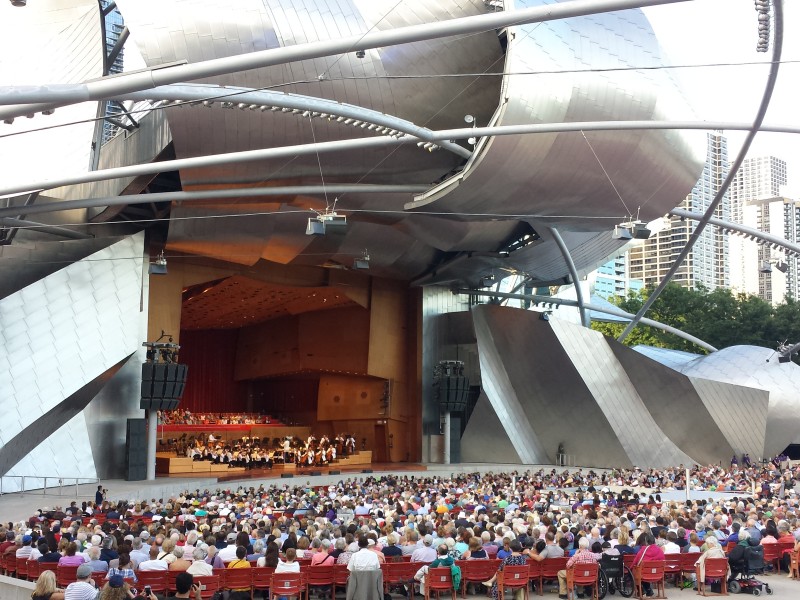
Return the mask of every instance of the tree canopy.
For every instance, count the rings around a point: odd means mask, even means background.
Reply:
[[[800,341],[800,303],[790,297],[786,302],[775,307],[756,296],[739,293],[735,294],[729,289],[720,288],[710,291],[701,287],[692,291],[671,282],[656,300],[648,312],[647,317],[680,329],[720,349],[735,345],[751,345],[774,348],[780,343],[786,341],[791,344]],[[630,346],[641,344],[696,353],[706,351],[692,343],[676,336],[648,326],[640,325],[625,339],[625,344]],[[621,299],[608,299],[626,311],[635,315],[652,292],[652,288],[647,288]],[[612,337],[618,337],[625,327],[625,323],[592,322],[592,328]]]

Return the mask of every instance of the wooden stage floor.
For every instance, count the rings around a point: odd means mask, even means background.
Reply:
[[[265,479],[280,479],[283,474],[299,477],[305,477],[315,475],[329,475],[339,473],[350,476],[371,471],[378,472],[418,472],[427,470],[426,465],[419,463],[370,463],[349,466],[339,465],[330,467],[308,468],[285,470],[278,466],[272,469],[237,470],[228,474],[223,471],[214,472],[209,475],[216,478],[219,483],[231,481]],[[184,479],[197,478],[199,473],[172,473],[168,475],[164,474],[158,474],[158,480],[169,479]]]

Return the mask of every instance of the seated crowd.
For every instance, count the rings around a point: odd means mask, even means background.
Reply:
[[[257,413],[193,413],[186,409],[157,411],[159,424],[180,425],[203,425],[207,424],[232,425],[244,425],[269,424],[275,421],[271,416]]]
[[[56,569],[58,565],[79,565],[84,573],[104,573],[109,586],[121,576],[127,587],[144,571],[182,571],[195,576],[210,575],[215,568],[273,567],[276,572],[299,571],[302,565],[346,565],[350,571],[375,570],[384,562],[406,558],[421,565],[416,580],[423,581],[428,566],[452,566],[456,560],[502,559],[501,566],[568,556],[571,564],[598,561],[603,554],[637,553],[643,559],[661,559],[668,553],[698,553],[698,562],[717,555],[729,542],[741,545],[789,542],[800,551],[800,501],[794,485],[800,478],[800,469],[765,464],[747,468],[746,475],[758,482],[755,495],[730,495],[694,501],[661,501],[660,492],[684,485],[684,468],[643,471],[637,469],[604,472],[543,470],[521,473],[455,474],[452,478],[391,476],[350,479],[328,486],[266,486],[210,491],[193,490],[169,499],[94,503],[41,509],[28,520],[0,528],[0,555],[13,553],[17,560],[35,560]],[[712,482],[716,489],[738,486],[738,472],[720,467],[694,467],[690,473],[690,487]],[[648,486],[649,494],[610,488],[620,486]],[[559,572],[560,597],[566,597],[565,571]],[[497,599],[497,578],[485,581]],[[66,593],[66,600],[85,597]]]

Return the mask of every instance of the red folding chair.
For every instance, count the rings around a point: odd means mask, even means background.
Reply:
[[[545,581],[558,581],[558,572],[562,570],[566,570],[566,566],[568,559],[567,557],[560,557],[558,558],[547,558],[541,561],[541,573],[539,581],[539,595],[543,595],[543,587]]]
[[[139,584],[139,588],[142,589],[149,584],[153,593],[159,594],[166,594],[168,587],[168,571],[138,571],[137,576]]]
[[[346,590],[349,577],[349,571],[346,564],[334,564],[334,596],[336,589],[342,587]],[[413,600],[413,589],[410,598]],[[384,577],[384,586],[386,586],[386,580]]]
[[[28,562],[27,558],[19,560],[15,556],[16,562],[16,577],[22,579],[27,579]]]
[[[253,577],[251,568],[241,568],[239,569],[227,569],[225,574],[224,583],[221,584],[223,589],[231,590],[248,591],[252,598],[253,592]]]
[[[102,589],[106,582],[106,578],[107,572],[101,571],[93,571],[91,574],[92,581],[93,579],[97,588],[98,589]]]
[[[383,572],[384,588],[387,593],[392,586],[407,586],[410,599],[414,597],[414,588],[415,582],[414,577],[416,573],[422,565],[418,563],[404,562],[397,563],[385,563],[380,566]]]
[[[800,578],[800,551],[792,551],[789,556],[790,556],[790,572],[791,578],[795,580]]]
[[[639,599],[643,600],[644,596],[644,584],[647,583],[657,588],[657,598],[666,598],[665,585],[665,561],[645,561],[633,567],[634,586],[635,592]]]
[[[478,559],[474,560],[458,560],[454,562],[461,570],[461,594],[462,598],[466,598],[466,591],[468,583],[481,583],[491,578],[494,574],[493,566],[488,559]]]
[[[172,594],[176,593],[176,582],[177,576],[183,571],[168,571],[167,584],[167,594]]]
[[[4,561],[3,566],[5,573],[9,576],[14,577],[17,571],[17,560],[13,550],[12,551],[4,555]]]
[[[506,589],[514,590],[523,588],[525,600],[529,598],[529,591],[528,587],[529,579],[529,567],[527,563],[523,565],[505,565],[502,570],[498,572],[497,584],[498,586],[498,597],[502,598]]]
[[[310,566],[306,572],[306,582],[308,588],[329,588],[331,593],[331,600],[335,600],[334,587],[335,580],[334,575],[334,565],[328,566],[315,565],[317,566]]]
[[[41,563],[37,560],[27,560],[27,573],[29,581],[36,581],[40,574],[43,569],[43,565],[47,565],[49,563]]]
[[[456,600],[456,593],[453,587],[452,575],[450,567],[429,568],[425,578],[425,600],[430,600],[431,594],[436,594],[437,599],[440,598],[442,593],[450,594],[452,600]]]
[[[267,591],[269,588],[271,583],[271,579],[275,569],[274,567],[257,567],[252,569],[252,584],[254,593],[257,591]]]
[[[220,577],[216,575],[210,576],[197,576],[193,578],[195,584],[199,586],[201,598],[203,600],[209,600],[213,597],[215,593],[221,589]]]
[[[719,595],[728,595],[727,586],[728,562],[728,558],[707,558],[704,563],[705,573],[705,578],[700,578],[700,566],[696,566],[698,593],[704,596],[709,595],[707,589],[709,581],[714,582],[719,581],[721,587]]]
[[[780,567],[781,553],[779,543],[772,542],[774,543],[765,543],[761,544],[764,551],[764,564],[772,567],[775,572],[780,572]]]
[[[308,600],[308,591],[305,582],[305,576],[301,573],[274,573],[270,585],[270,600],[276,596],[298,597],[302,600],[303,593]]]
[[[682,560],[680,552],[675,554],[665,554],[665,577],[670,577],[673,581],[675,588],[679,586],[683,571]]]
[[[532,560],[534,559],[528,559],[529,575],[529,580],[537,589],[541,587],[542,561]]]
[[[78,566],[58,565],[56,569],[57,587],[64,589],[71,583],[77,581],[77,572]]]
[[[592,598],[598,600],[598,581],[599,563],[576,563],[570,568],[566,570],[566,579],[568,600],[572,600],[575,585],[592,588]]]
[[[694,575],[696,569],[695,565],[700,555],[699,553],[682,553],[680,555],[682,576],[685,578],[688,575]]]

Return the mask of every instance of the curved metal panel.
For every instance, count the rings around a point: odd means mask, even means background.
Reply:
[[[103,41],[97,0],[39,0],[21,8],[11,7],[8,2],[1,2],[0,13],[3,33],[0,37],[0,85],[20,86],[48,81],[52,84],[75,83],[103,76]],[[86,171],[88,164],[97,106],[93,101],[56,109],[54,114],[33,119],[19,118],[11,124],[0,124],[4,137],[0,139],[0,156],[3,166],[3,182],[7,185],[26,182],[40,175],[44,166],[51,177]],[[41,131],[32,130],[50,126],[54,128]],[[6,135],[21,132],[25,135],[11,136]]]
[[[732,346],[706,356],[700,357],[684,366],[680,371],[691,377],[735,384],[736,385],[769,391],[769,406],[766,423],[765,441],[762,456],[771,457],[784,450],[788,444],[793,442],[800,427],[800,401],[797,394],[800,389],[800,366],[793,363],[779,363],[777,354],[772,349],[750,346]],[[739,415],[732,411],[729,418],[738,420],[738,426],[744,428],[752,427],[747,414]]]
[[[167,245],[172,249],[219,257],[239,254],[238,263],[262,259],[306,265],[313,253],[321,264],[350,247],[371,248],[375,274],[431,282],[475,282],[488,270],[502,266],[528,273],[538,283],[563,281],[568,272],[548,234],[507,257],[497,253],[519,227],[519,218],[499,219],[496,214],[582,215],[531,223],[536,231],[558,225],[579,272],[590,269],[621,245],[609,235],[610,222],[582,217],[626,213],[580,133],[490,137],[478,146],[482,156],[473,162],[451,192],[430,205],[436,212],[476,214],[472,217],[402,215],[406,198],[342,196],[339,208],[369,211],[348,216],[365,227],[351,227],[344,239],[307,240],[301,216],[255,217],[242,227],[243,219],[211,219],[228,213],[283,212],[298,208],[323,208],[320,197],[278,197],[275,202],[173,207],[173,217],[203,216],[210,219],[172,221]],[[504,77],[443,77],[486,72],[520,72],[572,68],[648,66],[662,61],[656,40],[639,10],[509,28],[507,56],[496,31],[365,51],[363,59],[350,53],[211,78],[207,83],[291,92],[356,105],[395,116],[432,129],[463,126],[465,114],[473,115],[477,123],[511,124],[564,120],[677,118],[685,106],[669,76],[659,72],[574,73],[567,75],[508,75]],[[223,5],[196,0],[119,0],[121,10],[149,66],[177,60],[195,61],[488,12],[484,0],[427,2],[420,0],[371,2],[320,0],[236,0]],[[227,184],[280,185],[343,182],[433,184],[458,171],[461,159],[444,152],[427,153],[413,145],[396,148],[360,149],[333,155],[235,164],[180,172],[185,186],[201,189]],[[647,214],[662,215],[694,184],[701,164],[691,143],[692,135],[671,130],[591,133],[592,146],[633,211],[640,203]],[[361,130],[271,111],[223,110],[191,106],[166,109],[178,158],[361,136]],[[526,0],[517,6],[548,4],[545,0]],[[385,210],[398,211],[393,215],[368,213]]]
[[[490,138],[480,153],[466,169],[459,187],[419,198],[419,206],[453,212],[479,212],[487,196],[495,198],[495,211],[508,214],[581,215],[586,219],[564,219],[564,227],[598,231],[609,228],[607,222],[590,218],[617,213],[622,217],[642,206],[642,218],[649,220],[664,214],[693,187],[702,168],[702,136],[691,132],[640,131],[634,132],[594,132],[585,136],[579,132]],[[492,124],[511,125],[544,122],[681,118],[686,106],[672,77],[667,72],[629,70],[594,72],[590,70],[656,66],[664,63],[653,32],[641,11],[627,11],[509,28],[509,47],[501,105]],[[542,74],[565,69],[587,69],[578,73]],[[562,228],[562,219],[548,219],[546,224]],[[517,6],[540,4],[543,0],[522,0]],[[512,74],[538,72],[537,76]]]
[[[582,379],[568,353],[547,323],[539,320],[537,313],[492,305],[476,305],[472,310],[480,359],[482,386],[523,463],[555,464],[558,446],[563,442],[567,453],[576,457],[577,464],[634,465],[633,461],[618,438],[614,427]],[[574,430],[576,423],[591,423],[591,430],[578,435]]]
[[[553,318],[546,324],[534,312],[492,305],[478,305],[472,309],[480,358],[482,385],[506,433],[523,462],[539,461],[544,454],[552,462],[554,449],[561,441],[576,464],[593,465],[633,464],[644,468],[681,464],[715,464],[735,453],[750,453],[754,458],[769,457],[781,452],[795,438],[800,418],[800,403],[793,396],[800,387],[800,366],[777,363],[777,357],[768,363],[763,358],[770,350],[744,346],[730,348],[669,368],[580,325]],[[485,436],[477,434],[474,422],[467,425],[470,443],[481,443]],[[593,425],[584,435],[575,435],[575,420]],[[533,430],[530,447],[522,443],[524,430]],[[482,417],[491,427],[495,417]]]

